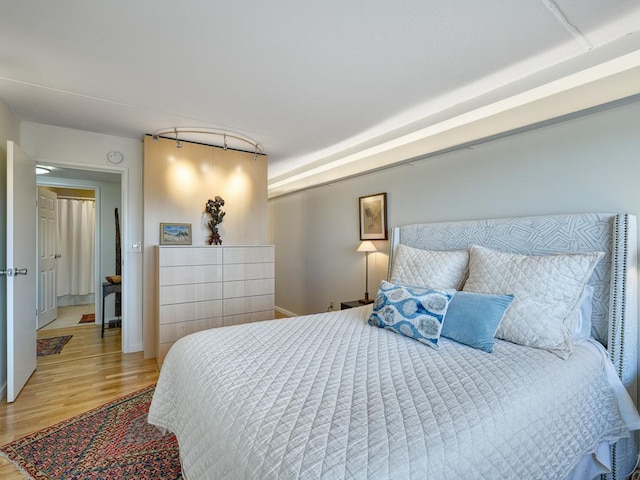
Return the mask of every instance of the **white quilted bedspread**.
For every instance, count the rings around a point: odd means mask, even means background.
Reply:
[[[188,480],[217,479],[563,479],[584,454],[591,452],[600,441],[628,435],[602,368],[602,359],[587,348],[578,346],[568,361],[548,352],[497,341],[493,355],[442,338],[438,351],[392,332],[366,325],[371,306],[329,313],[208,330],[184,338],[173,346],[164,362],[149,414],[149,422],[174,432],[178,438],[184,474]]]

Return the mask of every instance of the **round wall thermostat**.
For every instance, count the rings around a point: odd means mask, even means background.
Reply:
[[[110,151],[107,155],[107,157],[108,161],[112,163],[117,164],[121,163],[123,160],[123,154],[117,151]]]

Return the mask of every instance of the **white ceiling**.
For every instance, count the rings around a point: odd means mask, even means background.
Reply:
[[[36,180],[39,185],[50,185],[75,188],[82,188],[87,186],[86,182],[121,183],[121,175],[118,173],[111,173],[103,171],[99,171],[83,169],[61,167],[46,165],[45,167],[52,171],[48,174],[42,175],[38,175]],[[73,180],[79,180],[80,182],[74,183]]]
[[[203,0],[86,0],[0,0],[0,97],[20,120],[137,139],[161,129],[176,127],[207,127],[246,135],[259,143],[269,157],[270,196],[278,195],[394,163],[621,98],[640,93],[640,3],[636,0],[393,0],[325,0],[321,1]]]

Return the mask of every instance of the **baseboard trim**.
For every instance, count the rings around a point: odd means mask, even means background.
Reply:
[[[126,354],[130,353],[143,352],[143,348],[142,344],[135,344],[131,345],[123,345],[122,352]],[[155,358],[155,355],[151,357],[144,357],[145,359],[148,358]]]
[[[280,307],[276,306],[275,305],[274,310],[280,313],[289,317],[294,317],[298,316],[297,314],[289,311]]]

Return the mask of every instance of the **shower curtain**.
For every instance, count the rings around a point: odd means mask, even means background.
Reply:
[[[94,250],[95,240],[94,236],[95,212],[95,202],[91,200],[83,200],[58,198],[58,247],[61,254],[57,266],[57,287],[58,305],[74,305],[94,303],[94,285],[95,271]]]

